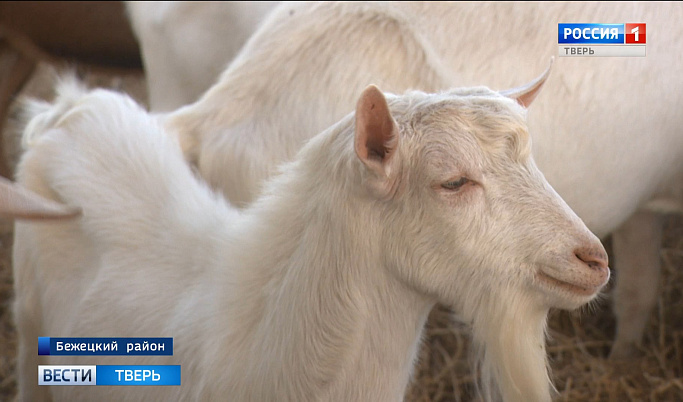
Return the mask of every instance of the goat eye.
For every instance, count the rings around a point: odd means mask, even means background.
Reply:
[[[457,190],[470,181],[469,179],[465,177],[461,177],[460,179],[446,182],[441,184],[442,188],[449,190]]]

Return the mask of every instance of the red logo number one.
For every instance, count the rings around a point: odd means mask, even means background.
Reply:
[[[625,44],[646,44],[646,23],[626,23],[625,26]]]

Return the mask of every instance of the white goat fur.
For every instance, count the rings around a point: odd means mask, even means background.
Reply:
[[[147,81],[150,106],[153,111],[169,111],[195,101],[210,87],[254,31],[264,16],[275,6],[278,2],[178,2],[174,1],[152,2],[131,1],[126,4],[131,23],[139,42],[145,69],[147,75],[154,78]]]
[[[194,178],[176,145],[144,111],[124,96],[100,89],[86,94],[66,83],[54,105],[37,114],[25,135],[33,140],[18,169],[19,182],[44,197],[82,207],[82,219],[46,225],[17,223],[14,254],[16,293],[15,311],[19,336],[19,399],[29,400],[81,400],[215,400],[229,395],[231,400],[402,400],[427,315],[437,300],[450,305],[472,324],[480,355],[485,399],[550,401],[550,386],[545,361],[544,330],[549,307],[576,308],[592,299],[609,276],[603,247],[552,189],[534,164],[521,106],[483,87],[430,95],[418,92],[387,98],[394,120],[379,138],[366,122],[382,113],[376,98],[368,105],[369,89],[364,92],[357,110],[309,142],[294,160],[270,181],[263,196],[244,212],[233,209]],[[37,387],[35,373],[37,363],[62,363],[56,357],[39,358],[35,353],[35,340],[40,336],[174,336],[173,357],[73,357],[70,362],[81,364],[182,364],[182,387]],[[465,176],[472,180],[457,191],[444,190],[439,184]],[[576,284],[560,286],[545,275]]]
[[[637,224],[627,221],[639,207],[650,205],[683,211],[681,195],[672,198],[669,189],[683,181],[683,83],[678,72],[683,71],[681,47],[683,9],[676,4],[592,3],[460,3],[455,4],[403,2],[384,4],[283,4],[270,15],[217,83],[199,101],[170,115],[165,126],[178,135],[188,158],[197,164],[202,176],[237,205],[246,205],[258,194],[262,183],[280,162],[290,160],[305,140],[347,113],[361,89],[373,81],[386,90],[397,93],[413,88],[429,91],[484,82],[491,87],[506,88],[541,70],[551,54],[556,54],[557,23],[569,21],[591,22],[648,22],[647,58],[559,58],[554,73],[529,118],[538,164],[551,183],[594,233],[602,237],[625,225],[615,236],[617,259],[621,271],[616,291],[616,310],[619,321],[618,337],[615,348],[617,355],[627,355],[640,338],[649,313],[655,301],[659,269],[659,222],[656,214],[642,212]],[[652,236],[637,236],[645,218]],[[666,39],[657,35],[659,27],[667,27]],[[669,198],[651,200],[660,194]]]

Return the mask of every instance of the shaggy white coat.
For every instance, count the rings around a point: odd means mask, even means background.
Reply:
[[[482,87],[430,95],[420,92],[386,98],[373,86],[362,93],[356,111],[311,140],[267,185],[263,195],[243,212],[229,206],[193,176],[178,147],[151,117],[125,96],[101,90],[86,93],[66,83],[54,105],[36,105],[26,135],[29,148],[19,167],[19,182],[43,197],[83,208],[79,220],[45,224],[17,224],[14,248],[15,312],[19,337],[18,376],[20,400],[135,400],[336,401],[401,401],[414,364],[426,316],[437,301],[450,305],[472,326],[483,380],[481,386],[486,400],[551,401],[551,386],[546,365],[544,333],[548,308],[576,308],[592,299],[609,278],[605,252],[599,241],[551,188],[533,162],[523,109],[514,101]],[[173,336],[174,356],[72,357],[70,364],[182,364],[182,387],[37,387],[36,364],[63,364],[64,358],[35,356],[36,337]]]

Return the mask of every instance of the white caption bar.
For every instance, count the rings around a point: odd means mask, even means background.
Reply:
[[[559,56],[562,57],[646,57],[646,45],[558,45]]]

